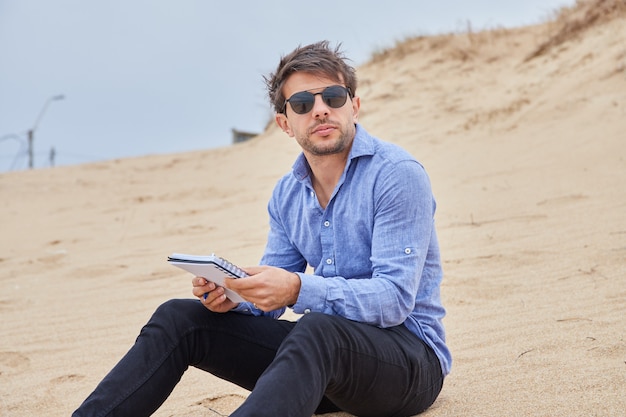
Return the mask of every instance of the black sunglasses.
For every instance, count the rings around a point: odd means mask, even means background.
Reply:
[[[316,95],[321,95],[324,103],[331,108],[340,108],[346,103],[348,95],[351,95],[349,88],[338,85],[333,85],[326,88],[320,92],[316,93],[312,93],[308,91],[304,91],[295,93],[289,98],[285,102],[282,113],[286,114],[286,105],[289,103],[293,111],[298,114],[305,114],[311,111],[314,106]]]

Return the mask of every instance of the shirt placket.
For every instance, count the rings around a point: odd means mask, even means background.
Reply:
[[[329,204],[322,217],[320,225],[320,239],[322,251],[322,259],[321,257],[323,276],[337,276],[335,255],[334,244],[335,246],[333,228],[334,228],[332,212],[332,204]]]

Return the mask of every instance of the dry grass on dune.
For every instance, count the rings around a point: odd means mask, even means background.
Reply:
[[[574,6],[562,8],[556,11],[554,17],[545,23],[548,27],[546,37],[523,59],[527,61],[545,54],[551,49],[582,34],[587,29],[614,19],[622,17],[626,14],[626,0],[578,0]],[[397,42],[393,48],[374,52],[368,64],[374,64],[392,59],[399,59],[417,52],[420,44],[427,44],[429,49],[436,50],[451,45],[448,58],[462,60],[472,59],[477,53],[475,46],[481,44],[500,35],[514,33],[518,30],[499,28],[477,32],[473,32],[471,25],[468,23],[466,33],[446,34],[435,36],[425,36],[413,37]],[[458,35],[466,35],[466,42],[458,42],[464,37]]]
[[[577,36],[581,36],[584,31],[592,27],[617,18],[622,17],[626,14],[626,0],[578,0],[575,6],[561,9],[554,21],[549,24],[554,27],[551,30],[552,34],[524,59],[527,61],[533,59],[546,53],[551,49]]]

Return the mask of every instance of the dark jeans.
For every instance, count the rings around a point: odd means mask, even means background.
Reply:
[[[134,345],[74,413],[74,417],[149,416],[165,401],[190,364],[250,390],[251,394],[231,416],[309,417],[313,414],[343,410],[359,416],[410,416],[423,411],[432,404],[441,390],[443,379],[439,362],[433,351],[403,326],[383,329],[319,313],[305,314],[297,323],[234,313],[217,314],[209,311],[196,300],[170,300],[159,307],[139,335]]]

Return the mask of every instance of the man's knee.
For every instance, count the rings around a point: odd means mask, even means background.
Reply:
[[[196,300],[190,299],[172,299],[163,303],[157,308],[146,326],[167,333],[173,332],[177,334],[185,331],[200,319],[200,317],[207,314],[208,310],[200,303]]]
[[[322,313],[316,312],[309,312],[311,313],[304,314],[298,321],[297,327],[306,327],[308,330],[313,331],[321,330],[322,331],[327,330],[334,325],[333,324],[337,317]]]
[[[158,306],[153,315],[153,319],[156,318],[165,318],[170,319],[174,317],[181,316],[188,314],[190,309],[193,310],[198,307],[191,304],[199,304],[195,300],[185,299],[171,299]]]
[[[329,347],[333,340],[342,340],[342,334],[345,334],[345,327],[350,323],[347,319],[340,317],[317,312],[312,312],[304,315],[299,319],[297,324],[292,332],[297,340],[307,340],[313,344],[319,343]]]

